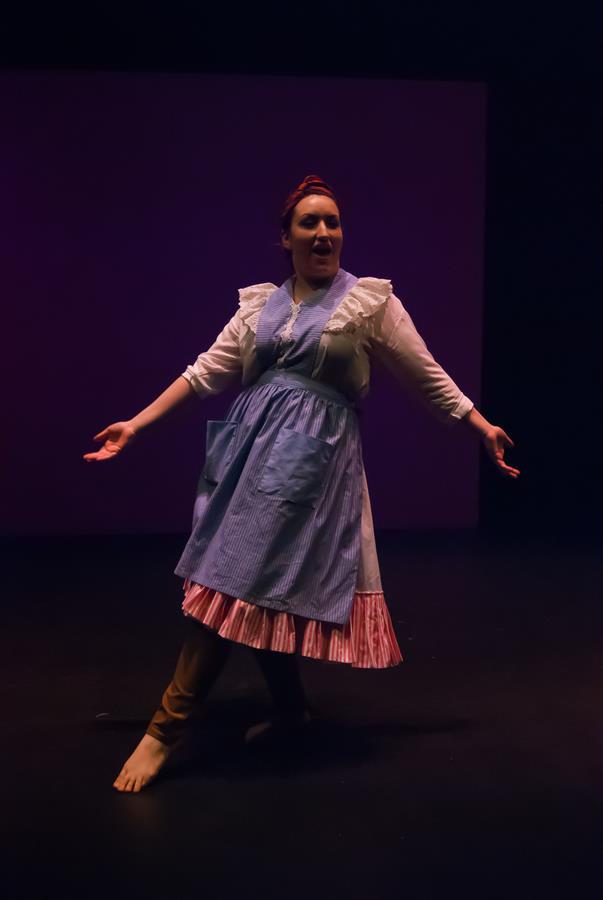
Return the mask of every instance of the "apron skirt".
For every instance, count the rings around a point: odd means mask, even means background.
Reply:
[[[271,368],[235,399],[224,420],[207,422],[205,463],[197,490],[191,535],[174,572],[185,579],[184,612],[218,631],[222,636],[253,646],[365,667],[385,667],[402,661],[383,593],[358,593],[356,589],[360,556],[363,468],[357,413],[352,403],[332,387],[301,374]]]

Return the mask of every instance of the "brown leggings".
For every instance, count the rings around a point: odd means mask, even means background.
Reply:
[[[178,741],[186,729],[187,721],[194,708],[205,699],[223,668],[229,655],[232,643],[188,616],[185,621],[186,634],[172,680],[164,692],[160,704],[145,732],[165,744],[170,745]],[[252,649],[265,679],[274,704],[277,718],[284,721],[301,717],[307,707],[304,691],[294,654]]]

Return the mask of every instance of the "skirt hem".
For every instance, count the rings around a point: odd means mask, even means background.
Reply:
[[[355,592],[350,620],[343,626],[284,612],[279,612],[215,590],[185,579],[184,584],[185,597],[182,606],[183,613],[217,632],[222,637],[254,648],[289,653],[298,653],[302,656],[327,662],[348,664],[357,668],[386,668],[398,665],[403,660],[385,600],[383,592]]]

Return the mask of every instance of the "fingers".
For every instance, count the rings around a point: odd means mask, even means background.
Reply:
[[[491,446],[487,448],[490,457],[501,475],[516,478],[520,475],[520,470],[512,466],[507,465],[504,461],[504,447],[500,446],[494,447]]]
[[[91,452],[83,455],[82,458],[88,462],[98,460],[96,459],[103,458],[99,455],[101,451],[94,451],[96,452]]]
[[[513,467],[506,465],[501,459],[497,463],[497,467],[499,471],[502,475],[508,476],[516,478],[520,474],[520,470]]]
[[[519,476],[520,470],[514,467],[507,465],[504,461],[504,456],[505,446],[514,448],[515,444],[508,434],[500,427],[500,426],[496,426],[495,431],[495,435],[490,435],[490,439],[485,441],[486,448],[499,473],[503,476],[515,479]]]
[[[508,465],[503,461],[504,453],[504,446],[498,449],[496,453],[496,463],[502,475],[514,478],[519,477],[520,471],[516,468]],[[515,444],[502,428],[500,430],[500,434],[505,444],[514,449]]]
[[[99,461],[107,459],[114,459],[122,448],[115,444],[111,444],[110,446],[106,446],[97,451],[85,454],[81,457],[88,462],[95,461]]]

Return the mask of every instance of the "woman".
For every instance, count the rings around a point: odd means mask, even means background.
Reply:
[[[183,732],[192,708],[205,696],[221,670],[233,641],[253,648],[276,705],[276,725],[298,725],[308,721],[308,710],[296,665],[296,654],[370,669],[398,665],[401,656],[382,591],[355,405],[368,391],[371,356],[376,355],[448,425],[462,421],[480,434],[487,452],[502,474],[515,479],[520,471],[504,463],[504,448],[514,444],[502,428],[489,424],[432,357],[387,279],[356,277],[339,267],[343,234],[338,205],[329,186],[315,176],[308,176],[287,199],[281,219],[281,242],[291,259],[293,274],[283,285],[259,284],[240,290],[239,308],[211,347],[150,405],[131,420],[110,425],[94,437],[103,447],[83,457],[89,461],[111,460],[144,429],[191,396],[215,394],[240,376],[244,387],[222,422],[207,422],[206,458],[195,501],[192,533],[175,571],[184,581],[188,633],[173,678],[143,738],[113,784],[118,790],[137,792],[155,777]]]

